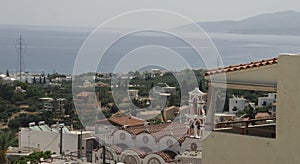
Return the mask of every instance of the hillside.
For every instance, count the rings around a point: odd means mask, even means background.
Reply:
[[[300,12],[292,11],[284,11],[282,12],[270,13],[258,15],[241,20],[237,21],[227,20],[223,21],[207,22],[198,22],[199,25],[207,32],[225,33],[248,34],[263,34],[286,35],[300,35]],[[178,30],[189,30],[191,27],[191,25],[187,25],[176,28]]]

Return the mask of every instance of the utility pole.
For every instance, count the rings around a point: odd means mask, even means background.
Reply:
[[[22,63],[23,59],[22,56],[22,52],[24,52],[26,45],[24,43],[24,39],[23,41],[22,36],[21,33],[18,39],[17,39],[16,43],[15,47],[16,45],[17,52],[19,52],[19,61],[18,65],[19,63],[19,69],[20,81],[21,83],[22,77]]]
[[[103,147],[102,145],[103,151],[103,164],[106,164],[106,153],[105,140],[103,142]]]
[[[60,129],[60,149],[61,159],[63,156],[63,150],[62,152],[63,144],[63,126],[61,126]]]
[[[79,152],[80,150],[79,155],[79,159],[83,158],[82,157],[82,129],[81,127],[80,136],[80,143],[79,147],[80,145]]]

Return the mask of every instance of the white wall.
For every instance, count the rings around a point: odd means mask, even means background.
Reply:
[[[59,152],[60,134],[55,132],[31,130],[27,128],[22,128],[20,132],[19,133],[19,146],[22,147],[26,147],[31,146],[29,147],[39,148],[43,151],[47,151],[48,150],[57,154],[59,154]],[[77,151],[78,149],[78,135],[76,134],[68,134],[64,133],[63,136],[63,151],[69,150],[70,151]]]
[[[129,147],[131,147],[131,148],[136,146],[135,140],[133,140],[131,134],[130,135],[127,131],[123,130],[118,130],[114,132],[112,138],[113,136],[112,140],[112,144],[116,145],[117,144],[125,144]],[[124,138],[120,137],[122,136],[126,136]]]
[[[245,109],[245,108],[248,104],[246,99],[238,98],[230,98],[229,101],[229,113],[238,113],[236,112],[241,111]],[[233,111],[234,106],[235,107],[238,109],[235,111]]]
[[[269,105],[273,105],[271,104],[276,102],[276,93],[270,93],[269,92],[268,97],[259,97],[258,100],[258,107],[268,106]],[[264,106],[264,102],[266,102],[265,104]]]
[[[299,137],[300,139],[300,130],[299,132],[300,123],[299,119],[300,111],[299,107],[300,105],[300,76],[298,76],[300,71],[300,55],[280,55],[278,61],[278,68],[276,72],[278,75],[273,78],[278,78],[277,87],[277,92],[276,135],[276,139],[272,139],[260,137],[248,136],[216,132],[212,132],[212,134],[204,140],[203,147],[203,157],[202,162],[205,164],[241,164],[239,163],[248,164],[258,163],[275,164],[297,164],[300,160],[299,152],[300,148]]]

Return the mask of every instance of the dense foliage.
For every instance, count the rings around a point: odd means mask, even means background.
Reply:
[[[41,162],[41,158],[42,159],[44,160],[49,158],[51,157],[51,153],[50,151],[47,151],[43,152],[34,152],[27,156],[22,157],[18,159],[13,159],[9,162],[12,164],[25,164],[30,161],[31,164],[37,164]]]

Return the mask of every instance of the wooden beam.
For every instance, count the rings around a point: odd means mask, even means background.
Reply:
[[[209,84],[208,85],[212,87],[219,88],[233,89],[244,90],[250,90],[263,91],[276,92],[277,90],[277,86],[271,86],[265,85],[253,84],[231,83],[227,83],[213,82],[209,82]]]

